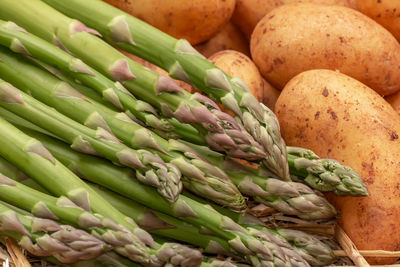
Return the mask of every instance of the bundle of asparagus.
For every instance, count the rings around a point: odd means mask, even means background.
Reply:
[[[286,147],[280,135],[278,121],[270,110],[257,102],[243,82],[227,75],[202,57],[185,40],[177,40],[126,14],[98,0],[79,1],[43,0],[1,0],[0,6],[0,76],[0,202],[0,232],[0,236],[13,238],[31,253],[62,265],[83,266],[230,266],[297,266],[326,265],[336,260],[330,248],[306,233],[285,229],[270,229],[257,219],[245,213],[246,196],[288,215],[310,220],[326,220],[336,217],[336,209],[317,191],[332,191],[338,195],[367,196],[366,187],[356,172],[332,159],[321,159],[311,151],[300,148]],[[118,47],[143,57],[167,70],[172,77],[187,81],[233,111],[237,118],[222,112],[214,101],[200,94],[191,94],[183,90],[170,78],[158,75],[126,57],[99,37]],[[257,162],[258,168],[249,167],[239,162],[236,158]],[[94,29],[55,10],[51,6],[72,17],[82,20]],[[214,259],[216,255],[230,257],[232,261]]]

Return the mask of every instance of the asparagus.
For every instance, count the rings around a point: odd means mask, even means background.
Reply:
[[[180,192],[181,188],[180,179],[180,171],[172,164],[166,163],[158,156],[146,150],[134,150],[124,145],[113,135],[99,126],[95,131],[70,119],[38,101],[9,84],[0,79],[0,106],[23,117],[68,142],[72,148],[80,152],[103,156],[115,162],[132,168],[136,168],[137,176],[140,177],[142,182],[157,187],[159,193],[171,202],[175,201],[176,197]],[[65,97],[69,87],[62,84],[60,87],[55,88],[55,94],[60,97]],[[1,58],[7,59],[2,52]]]
[[[20,176],[8,162],[1,158],[0,159],[2,163],[0,173],[9,172],[10,168],[14,174],[11,179],[1,174],[0,175],[3,182],[0,187],[0,199],[12,205],[26,210],[39,217],[43,217],[47,218],[60,220],[71,225],[84,229],[105,242],[118,253],[129,258],[132,248],[137,247],[135,243],[137,238],[108,218],[105,218],[96,214],[92,214],[79,208],[68,199],[64,197],[58,198],[53,197],[32,188],[38,188],[42,190],[41,186],[29,179],[26,179],[22,182],[29,184],[31,188],[17,182],[12,181]],[[195,267],[199,266],[202,259],[202,255],[200,251],[175,243],[169,243],[163,242],[162,245],[157,244],[165,254],[160,256],[162,257],[171,257],[169,250],[173,249],[173,253],[177,253],[176,257],[170,260],[173,263],[178,263],[183,266],[191,266]],[[133,219],[137,219],[140,217],[134,217],[127,215]],[[155,222],[147,221],[147,223],[157,223]],[[132,261],[136,259],[131,257]],[[131,207],[127,206],[128,210]]]
[[[47,257],[46,260],[47,261],[62,267],[140,267],[142,266],[138,264],[118,255],[118,254],[112,252],[108,252],[108,253],[103,254],[96,258],[91,260],[81,261],[71,264],[64,264],[59,261],[55,258],[51,257]]]
[[[367,196],[368,191],[360,175],[349,167],[341,164],[337,160],[331,159],[321,159],[312,151],[308,149],[297,147],[293,147],[287,146],[288,158],[292,180],[296,182],[301,182],[319,191],[332,191],[338,195]],[[231,165],[229,158],[206,147],[197,145],[185,141],[181,141],[185,144],[190,147],[185,149],[187,150],[191,148],[203,157],[215,165],[227,170],[237,169],[241,172],[248,172],[262,177],[266,176],[279,179],[278,177],[262,166],[256,169],[246,166],[236,161]],[[226,172],[230,175],[230,172]]]
[[[272,111],[257,101],[245,83],[237,77],[232,78],[214,65],[200,54],[185,40],[178,40],[166,34],[130,15],[99,0],[82,1],[78,0],[65,1],[55,0],[43,0],[48,4],[66,14],[83,22],[97,30],[107,42],[121,49],[137,55],[151,62],[168,71],[170,76],[190,83],[216,100],[235,113],[246,129],[263,148],[268,155],[264,161],[266,166],[283,179],[289,180],[289,171],[287,163],[285,141],[281,138],[279,123]]]
[[[1,2],[1,7],[8,10],[1,14],[2,18],[10,19],[16,22],[33,33],[49,41],[58,43],[110,78],[124,84],[135,96],[150,103],[159,109],[165,116],[174,117],[181,122],[192,124],[205,139],[210,146],[217,150],[224,151],[233,156],[254,159],[260,159],[266,157],[261,147],[244,129],[242,125],[227,114],[221,111],[213,101],[199,94],[192,95],[178,87],[176,83],[164,76],[160,76],[128,58],[106,43],[92,34],[97,32],[84,26],[81,22],[69,18],[60,13],[38,0],[32,1],[24,0],[16,5],[14,1],[9,0]],[[23,13],[30,9],[28,19]]]
[[[117,193],[151,208],[182,220],[202,228],[208,228],[223,240],[227,241],[231,249],[242,255],[251,263],[257,266],[265,266],[285,264],[290,264],[286,253],[283,253],[279,247],[272,243],[261,239],[261,241],[229,218],[187,197],[180,195],[175,203],[169,203],[156,193],[153,188],[140,184],[136,179],[132,179],[126,169],[121,167],[116,166],[100,158],[75,152],[66,145],[59,141],[39,133],[24,129],[30,135],[40,140],[53,155],[67,166],[73,170],[83,178],[92,182],[103,186]]]
[[[110,103],[119,110],[128,110],[131,117],[141,121],[147,126],[152,128],[168,136],[173,136],[178,138],[184,135],[187,141],[203,144],[204,140],[199,136],[196,129],[189,125],[182,124],[178,127],[173,126],[178,123],[175,119],[161,118],[154,108],[145,102],[136,99],[118,82],[115,83],[84,63],[80,59],[76,58],[55,46],[31,34],[11,21],[0,21],[0,44],[7,47],[16,52],[31,56],[40,59],[44,62],[53,66],[52,71],[57,73],[57,75],[66,78],[58,69],[63,70],[82,83],[96,90],[106,102]]]
[[[175,256],[179,251],[166,247],[157,248],[151,236],[145,231],[140,228],[128,217],[122,214],[106,201],[62,164],[54,158],[52,154],[37,140],[25,134],[4,120],[0,118],[0,126],[2,130],[0,133],[0,155],[31,177],[43,187],[57,197],[63,196],[67,197],[78,206],[88,211],[92,211],[112,220],[119,226],[130,232],[137,237],[137,248],[132,246],[129,250],[129,258],[138,260],[141,264],[151,266],[159,266]]]
[[[21,214],[0,203],[0,235],[6,235],[16,240],[21,247],[36,256],[53,256],[63,263],[72,263],[77,261],[88,260],[95,258],[101,255],[104,251],[105,243],[91,235],[81,230],[76,229],[69,225],[62,225],[57,223],[53,220],[39,218]]]
[[[185,223],[177,219],[156,211],[150,209],[138,203],[110,191],[100,186],[91,185],[98,193],[126,215],[134,219],[142,228],[155,234],[174,239],[202,247],[206,253],[217,253],[221,255],[231,256],[235,256],[235,252],[230,249],[229,245],[226,241],[209,234],[209,229],[202,230],[194,226]],[[317,261],[314,257],[317,256],[322,259],[325,259],[324,263],[327,263],[327,256],[331,251],[326,252],[322,251],[320,254],[312,255],[307,254],[308,250],[315,253],[321,251],[321,246],[315,245],[316,239],[298,231],[298,236],[293,232],[285,232],[285,229],[272,230],[261,226],[262,222],[248,214],[232,213],[227,212],[235,221],[250,225],[247,230],[255,232],[254,227],[258,230],[263,231],[262,235],[267,237],[275,243],[279,244],[281,248],[286,250],[292,261],[294,266],[301,266],[298,264],[304,264],[304,262],[298,254],[292,252],[293,249],[306,258],[315,265]],[[26,177],[0,158],[0,172],[7,173],[12,173],[12,177]],[[284,237],[300,245],[292,247],[284,238]],[[271,232],[276,236],[271,236]],[[25,183],[30,180],[24,180]],[[33,185],[35,188],[39,185]],[[326,247],[322,246],[323,250]]]
[[[206,160],[226,171],[229,176],[243,194],[253,197],[255,201],[262,203],[286,214],[295,215],[303,219],[312,220],[329,219],[333,217],[337,214],[335,209],[326,199],[323,195],[316,191],[301,183],[287,181],[283,181],[279,179],[262,175],[252,168],[245,166],[235,160],[228,158],[221,154],[213,151],[207,148],[185,142],[184,144],[179,144],[174,149],[188,152]]]
[[[324,192],[331,191],[338,195],[366,196],[368,195],[368,191],[362,179],[357,172],[347,166],[344,166],[336,160],[332,159],[321,159],[310,150],[294,147],[288,147],[288,160],[290,168],[290,172],[293,176],[296,179],[303,182],[316,189]]]
[[[187,192],[183,193],[188,197],[205,204],[210,204],[215,210],[224,215],[227,216],[244,227],[248,228],[249,231],[260,231],[265,234],[289,254],[295,252],[291,257],[294,260],[298,259],[299,255],[311,265],[316,266],[325,266],[334,262],[337,258],[329,247],[311,234],[295,230],[282,228],[273,228],[266,227],[264,223],[256,217],[249,214],[243,215],[208,202]]]
[[[92,214],[75,205],[72,201],[65,197],[56,198],[40,192],[23,185],[3,175],[0,175],[1,182],[0,191],[0,199],[10,204],[30,212],[37,217],[56,220],[60,220],[65,223],[88,231],[92,234],[111,246],[117,252],[135,261],[144,262],[142,258],[146,253],[141,240],[128,230],[120,226],[110,219],[97,215]]]
[[[292,249],[312,266],[326,266],[335,262],[337,258],[329,246],[328,246],[322,242],[317,238],[310,234],[296,230],[280,228],[272,229],[257,225],[255,226],[253,225],[250,227],[255,228],[264,233],[272,234],[276,237],[281,239],[282,243],[289,247],[289,249]]]
[[[202,195],[220,204],[236,210],[245,209],[245,200],[236,187],[223,171],[197,157],[187,157],[184,152],[174,151],[170,145],[178,141],[172,140],[168,141],[127,118],[124,114],[113,111],[91,99],[83,96],[68,84],[58,79],[49,73],[28,63],[21,57],[0,48],[0,77],[5,78],[22,90],[67,116],[91,128],[101,127],[108,130],[127,145],[135,149],[141,149],[145,148],[152,153],[158,155],[163,160],[176,166],[183,175],[183,182],[186,188],[197,194]],[[147,180],[138,170],[135,175],[140,181]],[[61,97],[57,95],[57,88],[66,88]],[[175,187],[175,181],[171,178],[173,185],[168,187]]]

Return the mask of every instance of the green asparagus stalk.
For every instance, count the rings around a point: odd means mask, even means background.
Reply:
[[[147,252],[141,251],[144,243],[136,237],[133,233],[117,224],[112,220],[101,216],[92,214],[75,205],[72,201],[65,197],[56,198],[30,188],[24,185],[12,180],[4,175],[0,175],[1,180],[0,193],[0,199],[10,204],[30,212],[37,217],[55,220],[60,220],[64,223],[89,231],[92,235],[96,236],[111,246],[117,252],[135,261],[144,262],[141,258]],[[139,252],[140,256],[134,255]]]
[[[170,163],[177,167],[183,175],[183,181],[185,188],[197,194],[204,196],[213,201],[236,210],[245,209],[245,200],[236,187],[223,171],[197,157],[187,157],[184,152],[172,150],[170,143],[176,143],[176,140],[167,141],[154,133],[131,120],[122,113],[115,112],[89,98],[83,96],[71,86],[45,71],[27,62],[23,58],[0,47],[0,78],[5,78],[25,92],[30,94],[37,99],[78,122],[94,129],[101,127],[108,130],[127,145],[138,150],[145,148],[152,153],[161,157],[165,162]],[[145,184],[147,179],[137,170],[136,177]],[[65,88],[61,97],[57,95],[57,88]]]
[[[225,171],[243,194],[253,197],[255,201],[262,203],[286,214],[291,215],[295,215],[301,218],[309,220],[314,220],[329,219],[335,217],[337,213],[335,209],[327,200],[323,195],[316,191],[301,183],[288,181],[283,181],[277,178],[258,175],[256,170],[252,170],[252,168],[247,167],[235,160],[228,158],[221,154],[211,150],[206,147],[191,144],[184,142],[183,144],[179,143],[175,148],[177,150],[189,152],[212,163],[213,165],[218,166]]]
[[[173,258],[179,251],[169,247],[165,247],[157,248],[151,236],[145,231],[140,228],[128,217],[121,213],[106,201],[62,164],[54,158],[52,154],[37,140],[25,134],[4,120],[0,118],[0,126],[2,130],[0,133],[0,155],[31,177],[43,187],[54,195],[59,197],[63,196],[67,197],[78,206],[88,211],[92,211],[112,220],[119,226],[135,235],[138,241],[138,247],[130,247],[128,258],[134,258],[142,264],[148,266],[159,266]]]
[[[57,265],[55,266],[66,267],[140,267],[143,265],[138,264],[127,259],[117,254],[112,252],[108,252],[108,253],[103,254],[98,257],[94,259],[84,261],[80,261],[72,264],[64,264],[59,261],[55,258],[53,257],[49,257],[45,258],[46,260],[47,261]]]
[[[137,97],[157,107],[166,117],[174,117],[182,123],[188,123],[195,127],[210,146],[217,150],[224,151],[233,156],[251,159],[261,159],[265,157],[262,147],[246,132],[243,126],[226,113],[222,112],[214,102],[206,97],[199,94],[192,95],[178,87],[176,83],[164,76],[160,76],[128,58],[114,48],[95,36],[97,32],[84,26],[81,22],[69,18],[60,13],[38,0],[24,0],[16,5],[14,1],[9,0],[1,2],[1,8],[7,9],[7,12],[2,12],[1,17],[12,20],[37,35],[48,41],[60,44],[87,63],[112,79],[120,82]],[[30,14],[27,19],[24,14],[28,9]]]
[[[198,135],[197,130],[191,126],[186,124],[181,124],[178,128],[173,125],[179,123],[174,119],[160,118],[160,116],[154,108],[145,102],[138,100],[124,88],[122,84],[113,82],[83,62],[57,47],[31,34],[11,21],[0,21],[0,44],[9,48],[15,52],[31,56],[40,59],[44,62],[54,67],[52,70],[57,72],[57,75],[62,75],[58,68],[69,74],[75,79],[96,90],[99,95],[106,101],[111,104],[119,110],[128,110],[131,117],[141,121],[147,126],[155,129],[160,132],[179,138],[183,135],[187,141],[203,144],[204,140]]]
[[[230,256],[234,256],[235,252],[231,250],[228,243],[224,240],[208,234],[209,230],[206,229],[202,230],[196,227],[187,224],[177,219],[156,211],[150,209],[138,203],[110,191],[100,186],[91,184],[92,188],[96,190],[100,195],[125,214],[135,220],[142,228],[155,234],[174,239],[202,247],[206,253]],[[243,215],[239,213],[232,213],[231,218],[238,222],[249,225],[248,227],[249,231],[255,231],[252,227],[264,232],[263,237],[268,236],[269,240],[273,240],[277,244],[289,255],[294,266],[299,266],[305,263],[297,253],[293,253],[293,248],[311,261],[314,265],[317,261],[311,256],[306,253],[309,249],[312,252],[318,252],[322,249],[313,243],[316,243],[311,237],[298,231],[299,238],[296,241],[296,235],[289,231],[287,234],[284,229],[281,235],[279,232],[280,229],[272,230],[262,226],[262,222],[247,214]],[[5,173],[12,173],[12,177],[27,177],[5,162],[0,157],[0,172]],[[301,246],[291,246],[283,237],[292,238],[293,243],[299,243]],[[322,252],[317,256],[324,259],[332,252],[329,249],[328,253]],[[270,232],[275,233],[272,237]],[[25,183],[30,180],[24,180]],[[326,259],[323,263],[327,263]]]
[[[273,228],[266,227],[264,223],[256,217],[249,214],[243,215],[224,208],[220,206],[210,203],[205,200],[186,192],[184,194],[188,197],[201,203],[211,205],[215,210],[231,219],[251,231],[264,235],[278,245],[289,254],[295,252],[290,258],[294,260],[293,265],[296,266],[295,262],[297,261],[299,255],[311,265],[316,266],[325,266],[334,262],[337,258],[329,247],[311,234],[295,230],[282,228]]]
[[[227,217],[222,215],[205,205],[199,203],[187,197],[180,195],[175,203],[169,203],[156,193],[153,188],[140,184],[136,179],[132,179],[129,172],[124,168],[116,166],[100,158],[75,152],[63,143],[57,140],[36,132],[25,129],[23,130],[41,141],[54,156],[72,170],[85,179],[97,184],[104,186],[110,190],[151,208],[177,218],[201,228],[208,228],[223,240],[227,241],[232,250],[241,255],[244,255],[249,262],[257,266],[268,266],[272,264],[290,264],[286,253],[282,253],[282,250],[273,243],[261,240],[251,234],[245,229]]]
[[[72,263],[78,261],[94,259],[102,254],[106,246],[104,242],[89,234],[84,231],[76,229],[72,226],[59,224],[53,220],[40,218],[21,214],[0,203],[0,235],[4,235],[15,239],[21,247],[36,256],[53,256],[61,262],[66,263]],[[5,182],[4,176],[1,176],[2,181]]]
[[[146,150],[134,150],[124,145],[113,135],[103,128],[99,127],[95,130],[91,129],[72,120],[38,101],[9,84],[0,79],[0,105],[6,109],[15,113],[61,138],[70,144],[72,148],[80,152],[103,156],[114,162],[136,169],[138,177],[144,182],[157,188],[158,192],[171,202],[175,201],[176,197],[180,192],[181,188],[180,179],[180,171],[172,164],[166,163],[158,156]],[[52,92],[59,97],[68,97],[69,87],[62,84]],[[7,59],[2,53],[0,59]]]
[[[321,159],[314,153],[310,150],[296,147],[288,147],[288,160],[290,168],[290,173],[298,180],[322,192],[331,191],[338,195],[367,196],[368,194],[368,190],[359,174],[349,167],[348,166],[344,166],[336,160],[332,159]]]
[[[337,160],[331,159],[321,159],[312,151],[308,149],[288,146],[287,148],[288,154],[288,159],[292,180],[296,182],[301,182],[319,191],[332,191],[338,195],[367,196],[368,191],[360,175],[349,167],[341,165]],[[184,141],[181,142],[190,147],[184,149],[188,150],[191,148],[205,159],[224,170],[233,170],[252,174],[263,177],[267,177],[278,178],[278,177],[262,166],[256,169],[246,166],[236,161],[232,164],[229,158],[220,153],[213,151],[206,147],[197,145]],[[227,171],[227,174],[231,176],[231,172]]]
[[[289,249],[293,250],[304,259],[312,266],[326,266],[335,262],[337,258],[334,254],[331,248],[317,238],[310,234],[301,231],[290,229],[279,228],[273,229],[267,228],[260,225],[251,225],[250,227],[258,230],[264,233],[270,234],[272,233],[276,238],[280,238],[283,244],[289,247]]]
[[[178,40],[160,31],[148,24],[110,5],[99,0],[90,0],[86,1],[74,0],[67,1],[57,0],[43,0],[48,4],[71,17],[78,19],[97,30],[107,42],[119,48],[139,56],[155,64],[168,71],[170,76],[190,83],[235,113],[246,129],[263,148],[267,154],[267,158],[262,162],[282,179],[289,180],[289,171],[285,143],[281,136],[279,123],[273,112],[264,105],[257,101],[246,84],[237,77],[232,78],[214,65],[200,54],[185,40]]]

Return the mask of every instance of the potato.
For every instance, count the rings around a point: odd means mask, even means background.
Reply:
[[[232,20],[239,28],[245,35],[249,40],[253,31],[253,30],[259,21],[269,12],[275,8],[284,4],[299,3],[301,2],[331,5],[341,5],[351,7],[349,0],[236,0],[236,6],[232,18]]]
[[[193,45],[206,41],[219,32],[222,28],[231,18],[235,5],[235,0],[193,0],[189,1],[175,0],[164,1],[162,0],[102,0],[111,4],[140,19],[145,21],[159,29],[177,38],[182,38],[186,39]]]
[[[233,77],[238,77],[244,81],[247,84],[258,101],[263,101],[264,95],[264,87],[262,78],[257,68],[250,58],[243,54],[239,52],[231,50],[224,50],[212,55],[209,59],[212,63],[221,69],[229,75]]]
[[[264,79],[263,80],[263,98],[262,102],[269,108],[273,111],[275,106],[275,104],[280,94],[280,91],[275,88]]]
[[[223,50],[233,50],[238,51],[250,57],[250,52],[249,45],[248,41],[237,27],[230,22],[224,26],[222,30],[209,40],[204,43],[195,46],[196,51],[197,50],[206,57],[210,57],[213,54]]]
[[[388,0],[355,0],[355,8],[364,14],[370,17],[383,26],[388,30],[400,41],[400,1]]]
[[[360,81],[375,90],[382,95],[392,94],[400,89],[400,45],[394,37],[384,28],[368,17],[352,9],[339,6],[328,6],[327,5],[303,4],[284,5],[273,10],[264,17],[257,25],[253,33],[250,46],[252,57],[264,77],[277,88],[282,88],[292,77],[306,70],[315,69],[327,69],[338,70]]]
[[[400,116],[400,92],[398,92],[392,95],[386,96],[385,99]]]
[[[143,59],[132,54],[128,53],[124,51],[120,51],[134,61],[146,67],[159,75],[168,76],[168,72],[167,72],[161,68]],[[196,90],[189,84],[188,84],[185,82],[178,80],[173,79],[180,87],[191,93],[192,93]]]
[[[329,194],[329,198],[340,211],[339,223],[358,248],[362,250],[375,250],[379,249],[393,251],[400,249],[400,151],[400,120],[398,115],[384,99],[371,89],[354,79],[341,73],[328,70],[312,70],[301,73],[289,81],[281,93],[276,104],[275,110],[280,123],[283,136],[287,144],[293,146],[299,146],[311,149],[321,157],[338,159],[343,164],[351,167],[360,174],[368,187],[369,197],[342,197]],[[369,258],[368,261],[373,264],[389,264],[395,262],[394,258]]]

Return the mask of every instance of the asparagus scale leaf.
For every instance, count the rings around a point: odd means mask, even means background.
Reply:
[[[279,123],[273,112],[264,105],[257,101],[245,83],[236,77],[232,78],[214,65],[200,54],[185,40],[178,40],[160,31],[148,24],[110,5],[99,0],[91,0],[87,1],[73,0],[67,2],[59,0],[45,0],[45,2],[64,13],[81,21],[99,32],[106,41],[126,51],[130,52],[151,62],[168,71],[171,77],[188,82],[203,91],[235,113],[246,129],[263,148],[267,155],[264,162],[266,166],[283,179],[289,180],[289,171],[285,143],[281,136]]]

